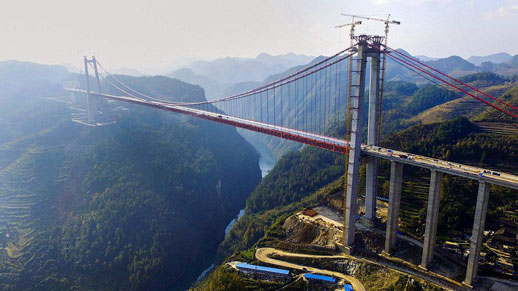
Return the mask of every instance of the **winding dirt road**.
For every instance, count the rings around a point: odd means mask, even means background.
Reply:
[[[342,255],[334,255],[330,256],[320,255],[312,255],[293,253],[283,251],[272,248],[260,248],[256,250],[255,256],[258,260],[266,263],[289,268],[312,272],[320,274],[327,275],[343,279],[352,284],[354,290],[367,291],[359,280],[351,276],[346,275],[342,273],[299,265],[271,258],[268,256],[273,254],[286,257],[314,258],[317,259],[342,259],[345,257]]]

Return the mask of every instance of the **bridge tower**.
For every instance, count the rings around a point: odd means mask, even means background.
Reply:
[[[85,76],[86,98],[88,118],[88,123],[94,125],[99,121],[100,117],[98,114],[98,103],[100,103],[101,110],[104,115],[105,111],[105,104],[104,97],[101,101],[91,93],[90,86],[90,79],[88,67],[90,63],[93,65],[96,82],[98,93],[102,93],[100,80],[99,75],[97,68],[97,64],[96,60],[94,56],[89,60],[85,55],[84,60]]]
[[[373,146],[378,146],[379,144],[380,111],[382,110],[380,97],[381,93],[380,82],[380,53],[377,49],[375,52],[370,52],[371,62],[370,75],[369,92],[368,123],[367,144]],[[377,177],[377,169],[378,159],[372,156],[367,159],[366,168],[366,181],[365,204],[365,215],[363,218],[363,222],[369,226],[372,226],[376,218]],[[377,47],[381,47],[380,44],[383,38],[377,37],[373,37],[373,41]]]
[[[351,122],[349,146],[350,146],[348,163],[346,177],[346,191],[344,224],[344,244],[346,251],[351,252],[355,241],[355,225],[358,206],[357,201],[359,174],[364,114],[363,103],[364,105],[365,84],[367,65],[367,59],[371,58],[371,74],[369,97],[369,143],[377,145],[378,124],[379,108],[379,88],[380,62],[380,52],[368,46],[368,41],[372,41],[378,48],[383,38],[378,36],[370,36],[362,35],[355,37],[357,42],[358,50],[356,58],[351,61],[357,62],[354,65],[354,73],[351,82],[350,102],[351,110]],[[376,173],[376,159],[369,159],[369,165],[370,173],[366,184],[373,183],[368,187],[369,195],[369,215],[371,220],[375,217],[376,195],[375,187]]]

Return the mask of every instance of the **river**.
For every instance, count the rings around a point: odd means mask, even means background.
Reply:
[[[268,174],[275,164],[276,160],[272,154],[268,152],[259,150],[260,155],[259,164],[260,170],[261,168],[262,178],[264,178]],[[226,237],[234,225],[245,213],[245,209],[241,209],[238,213],[235,218],[232,219],[226,227],[224,232]],[[200,274],[196,280],[197,282],[204,278],[214,267],[214,263],[213,263]]]

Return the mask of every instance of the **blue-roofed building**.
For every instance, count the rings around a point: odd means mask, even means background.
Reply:
[[[336,279],[332,277],[320,275],[309,273],[304,274],[305,279],[314,280],[320,281],[326,283],[335,283],[336,281]]]
[[[284,279],[289,277],[289,270],[268,267],[248,264],[246,263],[239,263],[237,264],[236,265],[237,269],[250,275],[257,275],[263,278],[272,279]]]
[[[344,286],[344,290],[347,291],[354,291],[352,287],[353,286],[349,284],[345,284]]]

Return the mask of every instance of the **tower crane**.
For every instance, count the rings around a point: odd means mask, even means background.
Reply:
[[[356,25],[360,25],[363,23],[360,21],[355,21],[353,16],[353,19],[351,23],[349,23],[341,25],[336,26],[335,28],[341,28],[349,26],[351,27],[350,29],[350,33],[351,45],[352,47],[353,43],[354,33]]]
[[[384,22],[385,24],[385,42],[387,41],[388,31],[389,33],[389,28],[390,24],[394,24],[399,25],[401,24],[401,22],[396,20],[390,20],[391,14],[388,14],[387,19],[378,18],[361,16],[357,15],[345,14],[342,13],[341,15],[343,16],[352,17],[354,22],[354,18],[369,20]]]

